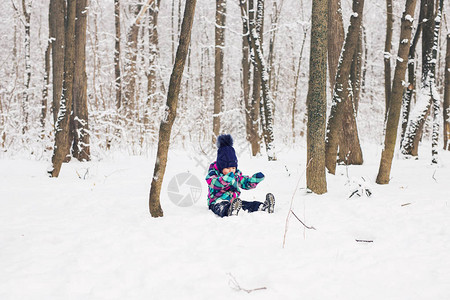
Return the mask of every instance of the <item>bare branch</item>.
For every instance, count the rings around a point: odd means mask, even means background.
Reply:
[[[227,273],[227,274],[230,278],[229,283],[231,285],[233,285],[232,288],[238,291],[244,291],[248,293],[250,293],[254,291],[260,290],[264,290],[268,289],[266,287],[262,287],[253,289],[245,289],[240,286],[236,279],[231,273]]]

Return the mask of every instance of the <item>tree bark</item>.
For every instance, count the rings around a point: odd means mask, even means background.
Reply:
[[[331,174],[335,174],[339,137],[341,133],[340,128],[342,123],[343,107],[346,101],[351,101],[348,98],[349,78],[352,62],[358,43],[360,28],[361,28],[364,0],[353,0],[353,12],[351,18],[347,36],[343,48],[339,62],[334,90],[333,98],[327,129],[325,152],[326,158],[326,167]]]
[[[386,36],[384,52],[384,60],[385,82],[385,120],[386,120],[389,108],[390,103],[391,87],[391,54],[392,42],[393,28],[394,18],[393,13],[392,0],[386,0],[386,9],[387,7],[386,16]]]
[[[50,82],[50,57],[52,49],[52,44],[50,40],[47,45],[47,50],[46,48],[44,60],[45,60],[44,83],[44,86],[42,94],[41,111],[41,117],[40,121],[42,129],[42,138],[44,137],[44,133],[45,123],[47,115],[48,103],[48,98],[49,92],[48,90]]]
[[[166,114],[160,125],[159,137],[157,154],[151,186],[149,198],[149,209],[152,217],[163,217],[163,211],[160,204],[160,193],[166,166],[172,126],[176,118],[178,99],[183,71],[185,64],[189,46],[192,26],[195,10],[196,0],[186,0],[184,15],[181,27],[180,39],[173,69],[170,80],[169,88],[166,105]]]
[[[257,12],[256,20],[250,20],[249,26],[250,30],[250,42],[255,54],[254,57],[254,68],[259,70],[263,97],[262,100],[262,106],[264,114],[261,114],[263,133],[268,159],[270,161],[276,160],[273,131],[273,100],[269,84],[269,78],[267,66],[267,63],[264,57],[260,36],[264,6],[264,0],[258,0],[256,14]]]
[[[75,51],[75,65],[73,89],[73,98],[74,131],[73,133],[74,139],[72,151],[73,156],[80,161],[90,161],[90,141],[88,115],[87,89],[86,60],[86,34],[87,24],[88,0],[77,0],[76,13],[75,36],[76,36]]]
[[[75,36],[76,0],[67,0],[67,21],[65,29],[64,68],[63,92],[61,96],[60,104],[57,121],[55,127],[56,131],[55,138],[55,144],[52,159],[52,169],[50,173],[52,177],[58,177],[60,172],[61,166],[69,150],[69,124],[72,106],[73,94],[74,61],[75,51]]]
[[[418,150],[420,141],[422,137],[425,122],[431,111],[432,98],[430,76],[434,76],[435,72],[435,63],[433,64],[431,60],[433,44],[434,18],[434,0],[422,0],[421,5],[421,13],[423,10],[423,16],[427,21],[422,23],[422,68],[421,87],[419,91],[418,100],[412,112],[412,116],[409,121],[402,145],[402,153],[405,155],[418,156]]]
[[[149,70],[147,76],[147,100],[145,113],[144,118],[144,122],[146,129],[150,129],[150,119],[151,109],[155,103],[157,96],[157,63],[159,55],[159,47],[158,24],[158,19],[160,0],[156,0],[156,2],[150,7],[149,12],[149,54]]]
[[[65,23],[66,7],[65,0],[50,0],[50,18],[49,22],[50,38],[52,41],[52,78],[53,90],[52,111],[54,124],[56,124],[58,118],[59,104],[61,98],[64,75],[64,56],[65,51],[64,47],[65,39]]]
[[[212,141],[214,145],[220,132],[220,114],[222,111],[224,91],[223,81],[224,71],[223,73],[224,59],[225,35],[226,13],[226,0],[216,0],[215,30],[215,64],[214,71],[215,69],[214,84],[214,100],[213,133]]]
[[[334,86],[336,81],[336,76],[338,63],[341,53],[344,42],[345,36],[342,14],[341,4],[341,0],[328,0],[328,60],[329,80],[331,92],[331,97],[333,97]]]
[[[444,97],[443,112],[444,124],[443,128],[444,146],[444,150],[450,150],[450,34],[447,34],[447,40],[446,38],[447,44],[446,54],[445,69],[445,84]]]
[[[307,187],[313,192],[317,194],[322,194],[327,192],[327,188],[325,166],[325,139],[326,117],[326,96],[327,92],[326,88],[327,70],[327,35],[328,5],[327,0],[318,0],[312,2],[311,35],[309,73],[309,80],[307,100],[308,119],[307,124],[307,164],[306,173]]]
[[[419,15],[419,23],[416,30],[414,37],[409,50],[408,59],[408,84],[403,96],[402,101],[402,115],[401,124],[402,128],[400,145],[402,145],[407,128],[410,112],[412,99],[416,91],[415,60],[415,53],[416,47],[418,43],[422,29],[423,11],[421,11]]]
[[[402,17],[400,38],[392,89],[391,91],[390,106],[386,123],[384,147],[382,152],[379,170],[376,181],[379,184],[388,184],[390,179],[390,174],[396,139],[403,91],[402,81],[404,80],[407,63],[407,59],[409,47],[409,43],[411,36],[416,0],[407,0],[405,6],[405,10]]]
[[[360,87],[361,71],[361,66],[362,36],[360,31],[358,42],[351,65],[350,74],[350,78],[351,86],[348,100],[343,102],[342,131],[339,144],[339,162],[342,162],[346,165],[359,165],[363,164],[363,156],[358,134],[356,118],[358,109]]]
[[[114,0],[114,11],[115,33],[115,46],[114,59],[115,81],[116,105],[118,111],[122,105],[122,89],[121,84],[122,78],[120,65],[121,49],[121,24],[120,9],[121,11],[120,4],[120,0]]]

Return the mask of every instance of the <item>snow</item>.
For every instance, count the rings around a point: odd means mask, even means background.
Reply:
[[[268,191],[274,193],[277,201],[274,214],[241,212],[238,217],[218,218],[206,208],[206,183],[202,188],[200,200],[190,207],[178,207],[169,200],[166,184],[177,174],[188,171],[203,181],[207,171],[182,150],[171,149],[161,194],[164,217],[155,219],[149,216],[148,201],[155,151],[146,158],[115,155],[85,163],[72,162],[63,165],[59,178],[48,178],[45,172],[47,162],[6,158],[0,158],[0,299],[303,299],[450,299],[450,213],[449,202],[450,152],[442,152],[438,167],[431,166],[425,149],[420,160],[393,159],[390,185],[375,185],[381,151],[380,145],[363,145],[366,160],[363,166],[338,166],[336,176],[327,174],[328,192],[321,196],[305,193],[305,149],[286,150],[278,144],[277,161],[268,162],[264,155],[254,159],[247,153],[239,153],[239,168],[247,175],[261,170],[267,177],[255,190],[242,192],[242,199],[261,200]],[[285,248],[282,247],[286,219],[295,187],[300,178],[300,187],[293,200],[293,211],[307,226],[314,226],[317,230],[306,230],[293,216],[289,220]],[[356,187],[371,189],[372,197],[364,195],[349,197]],[[248,293],[236,290],[236,281],[242,289],[266,288]],[[196,155],[206,164],[215,158]]]
[[[406,22],[407,21],[412,22],[414,21],[414,18],[409,14],[408,13],[405,17]],[[426,20],[422,21],[425,22],[425,21]]]

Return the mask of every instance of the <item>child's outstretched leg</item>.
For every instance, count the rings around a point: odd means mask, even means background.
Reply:
[[[242,209],[248,212],[262,211],[266,211],[269,213],[273,213],[274,211],[275,201],[275,197],[270,193],[266,194],[266,198],[265,202],[254,201],[248,202],[250,201],[242,201]]]
[[[210,205],[210,209],[217,215],[221,217],[227,216],[231,216],[233,214],[237,215],[242,206],[242,201],[238,198],[233,201],[234,202],[224,201]]]

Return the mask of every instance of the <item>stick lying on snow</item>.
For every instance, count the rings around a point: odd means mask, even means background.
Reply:
[[[236,279],[231,273],[227,273],[230,278],[229,283],[231,285],[233,285],[232,288],[238,291],[244,291],[248,293],[259,290],[263,290],[267,289],[266,287],[262,287],[253,289],[245,289],[240,286]]]
[[[292,210],[291,208],[291,212],[297,219],[305,228],[310,229],[317,230],[312,226],[308,226],[298,218],[296,214],[292,211]]]

